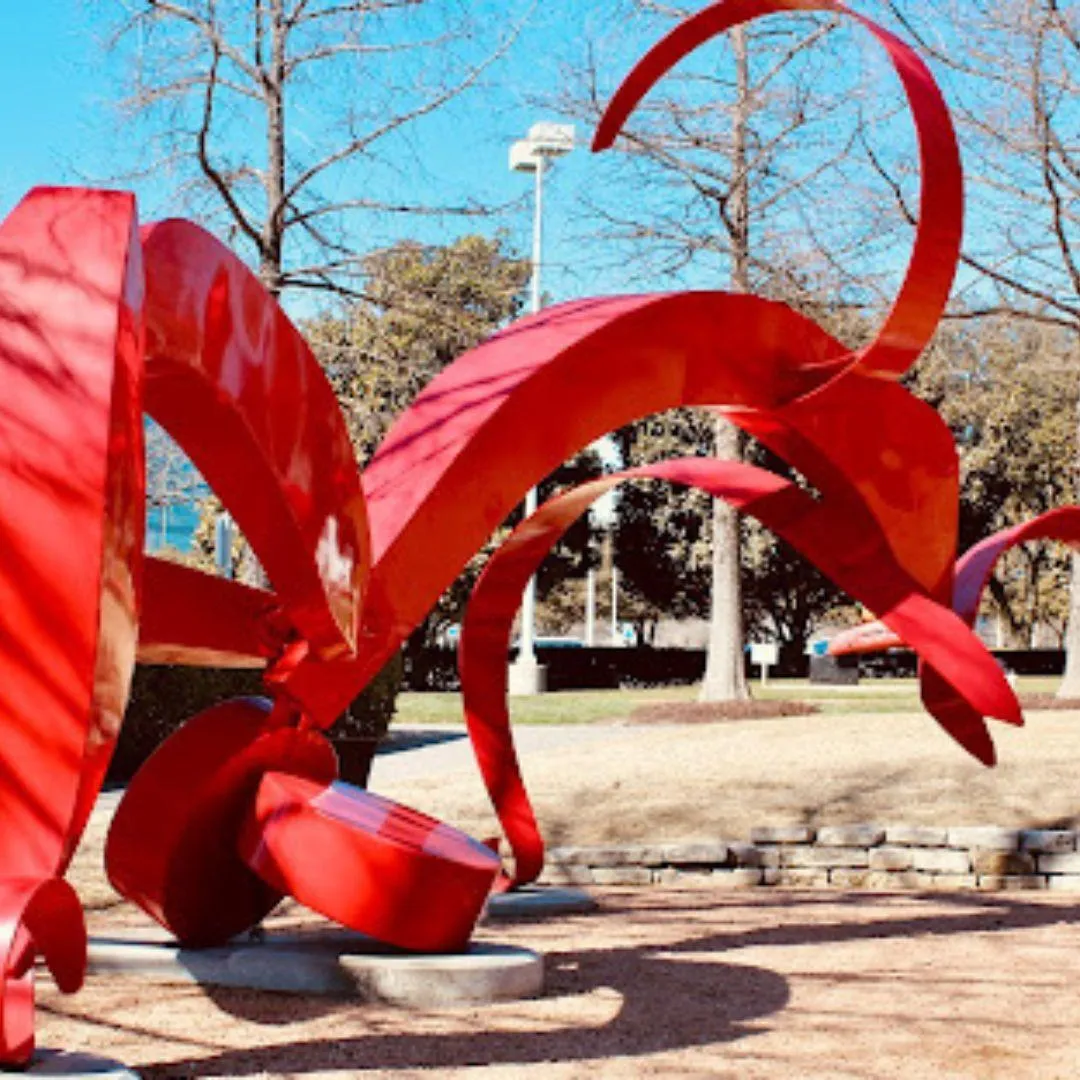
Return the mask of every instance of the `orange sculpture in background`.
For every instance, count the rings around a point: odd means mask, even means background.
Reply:
[[[105,855],[112,883],[188,946],[217,944],[256,924],[286,893],[352,928],[406,949],[455,950],[465,946],[489,890],[536,878],[544,849],[518,770],[505,708],[507,639],[524,582],[566,526],[612,484],[644,477],[699,487],[753,515],[791,542],[923,656],[927,707],[968,750],[993,760],[984,716],[1020,723],[1019,705],[997,665],[970,631],[967,600],[953,613],[958,471],[953,443],[940,417],[897,383],[931,337],[950,289],[961,241],[961,177],[955,138],[941,95],[921,60],[893,36],[832,0],[725,0],[686,21],[642,59],[615,96],[595,137],[603,150],[657,79],[704,40],[740,22],[783,10],[851,14],[881,42],[901,77],[917,126],[922,173],[921,220],[903,289],[876,340],[854,354],[802,315],[756,297],[712,291],[604,298],[563,304],[517,322],[443,371],[399,420],[361,475],[331,388],[305,342],[249,270],[211,235],[183,220],[138,227],[133,197],[119,193],[38,188],[0,225],[0,359],[7,395],[0,427],[0,627],[0,1063],[25,1063],[33,1047],[32,961],[40,951],[63,990],[80,985],[87,951],[81,908],[62,876],[87,819],[117,737],[136,654],[152,662],[266,666],[267,699],[227,701],[193,718],[158,750],[131,783],[114,820]],[[715,408],[800,470],[815,494],[751,466],[694,458],[629,471],[560,495],[522,525],[491,560],[470,604],[460,644],[468,732],[516,862],[505,876],[495,852],[446,825],[336,780],[335,753],[322,733],[387,661],[528,488],[596,437],[645,414],[684,405]],[[172,433],[228,509],[265,566],[274,591],[258,590],[143,556],[143,413]]]

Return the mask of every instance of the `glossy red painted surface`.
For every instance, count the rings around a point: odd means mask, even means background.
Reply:
[[[368,528],[356,462],[336,398],[311,351],[279,307],[240,260],[205,231],[185,221],[167,221],[142,230],[146,274],[146,411],[175,437],[222,500],[257,553],[275,589],[278,619],[266,619],[266,628],[285,640],[302,635],[319,660],[354,651],[357,620],[369,567]],[[166,611],[177,598],[172,591],[165,596]],[[163,601],[148,594],[147,604]]]
[[[84,827],[119,730],[135,655],[138,571],[144,530],[141,406],[142,276],[133,197],[117,193],[43,189],[30,193],[0,227],[0,375],[4,386],[0,448],[0,622],[0,946],[3,987],[0,1062],[23,1062],[32,1047],[32,989],[27,965],[35,950],[49,952],[82,925],[80,910],[67,904],[68,888],[59,882]],[[82,979],[78,956],[64,945],[54,972],[70,988]]]
[[[465,949],[500,867],[499,858],[490,849],[452,827],[386,799],[344,783],[322,784],[284,773],[270,772],[263,776],[240,838],[239,850],[253,871],[267,882],[341,924],[396,947],[423,952],[453,952]]]
[[[889,629],[879,620],[869,620],[859,625],[845,630],[837,634],[829,641],[827,653],[834,656],[868,654],[903,646],[903,640],[896,632]]]
[[[64,992],[73,993],[81,987],[86,967],[87,939],[81,904],[73,889],[61,878],[32,878],[0,879],[0,1059],[7,1065],[22,1065],[28,1062],[34,1050],[34,961],[37,954],[42,955],[58,987]]]
[[[974,624],[982,597],[998,559],[1013,546],[1030,541],[1052,539],[1080,546],[1080,507],[1068,506],[1049,511],[1027,522],[999,531],[970,548],[957,562],[952,607],[968,627]],[[976,744],[967,746],[985,764],[994,764],[995,755],[992,743],[984,736],[983,713],[948,680],[925,653],[920,651],[920,679],[922,700],[929,712],[965,745],[971,740]],[[836,655],[877,652],[900,646],[914,646],[903,634],[887,627],[881,620],[868,622],[837,635],[829,644],[829,654]]]
[[[1010,692],[1002,694],[1003,681],[995,661],[958,617],[925,594],[898,563],[873,521],[851,516],[849,506],[838,510],[827,497],[816,499],[797,486],[769,472],[743,463],[692,458],[675,459],[606,476],[554,497],[519,527],[490,559],[472,595],[459,644],[462,685],[467,724],[480,769],[515,858],[514,885],[534,880],[543,866],[543,846],[516,761],[506,705],[506,663],[512,624],[526,582],[567,528],[600,496],[627,481],[656,480],[702,489],[753,516],[800,551],[850,595],[883,614],[883,624],[906,638],[922,657],[948,676],[952,685],[961,686],[982,713],[1002,715],[1019,724],[1021,717]],[[965,731],[969,742],[977,745],[977,734]]]
[[[268,701],[228,701],[193,718],[163,745],[129,786],[106,844],[114,884],[188,945],[215,944],[257,923],[286,891],[336,920],[408,949],[463,948],[499,866],[489,850],[443,824],[333,781],[337,762],[319,729],[328,727],[397,649],[528,488],[598,436],[646,414],[688,404],[719,410],[799,470],[815,493],[746,465],[696,459],[629,470],[559,496],[521,526],[488,565],[465,620],[461,663],[467,721],[485,782],[514,854],[513,882],[536,878],[544,851],[514,752],[505,703],[506,644],[522,585],[564,529],[614,483],[650,479],[698,487],[752,514],[799,549],[922,655],[926,704],[946,730],[983,761],[994,755],[984,716],[1020,722],[1019,706],[1004,676],[965,625],[999,551],[1035,533],[1080,538],[1079,510],[1065,510],[978,546],[953,574],[957,528],[958,461],[946,425],[897,382],[929,340],[947,299],[959,251],[962,210],[960,165],[949,115],[927,68],[902,42],[833,0],[725,0],[694,14],[645,56],[616,94],[597,131],[596,148],[609,146],[649,89],[682,57],[728,27],[775,12],[830,12],[855,17],[883,47],[902,80],[916,125],[922,172],[921,217],[902,290],[876,339],[855,353],[785,305],[723,291],[613,297],[564,303],[518,322],[448,367],[402,416],[361,476],[331,387],[299,334],[250,271],[212,236],[186,221],[166,221],[137,231],[132,197],[109,192],[36,190],[0,228],[0,361],[6,384],[0,462],[0,627],[0,1024],[0,1063],[24,1061],[32,1040],[31,955],[43,951],[63,989],[82,976],[81,915],[61,877],[98,789],[115,739],[132,669],[143,572],[138,651],[146,661],[265,666]],[[221,498],[265,567],[272,587],[257,590],[142,557],[143,409],[173,434]]]
[[[238,851],[239,836],[263,774],[280,768],[327,784],[337,776],[334,750],[321,734],[276,724],[266,701],[237,699],[214,707],[189,720],[155,752],[132,780],[117,811],[107,839],[105,856],[109,879],[118,892],[135,902],[187,947],[218,945],[257,924],[282,899],[283,893],[251,870]]]

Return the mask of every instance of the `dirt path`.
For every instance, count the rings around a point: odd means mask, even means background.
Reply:
[[[39,1044],[111,1054],[151,1077],[482,1077],[486,1078],[791,1077],[1051,1080],[1077,1076],[1080,1050],[1080,898],[1064,894],[891,896],[773,890],[734,894],[689,884],[678,889],[595,890],[603,910],[590,916],[482,928],[479,937],[538,949],[547,956],[547,991],[543,999],[484,1008],[409,1012],[332,1000],[193,988],[151,988],[120,979],[93,979],[76,997],[63,998],[41,980]],[[1076,821],[1080,810],[1080,713],[1033,714],[1025,732],[998,727],[1002,766],[991,772],[969,761],[922,716],[822,717],[664,728],[615,726],[525,736],[521,754],[548,839],[556,843],[744,835],[751,825],[790,821],[1029,825]],[[486,835],[491,823],[466,743],[452,741],[379,759],[372,787]],[[71,875],[89,909],[91,933],[139,923],[145,916],[116,900],[100,871],[101,847],[114,795],[102,798]]]
[[[39,1034],[42,1044],[107,1052],[152,1077],[384,1077],[587,1078],[690,1077],[787,1078],[797,1077],[1010,1080],[1074,1078],[1080,1054],[1080,912],[1074,903],[1049,897],[886,897],[776,892],[734,895],[698,888],[597,891],[603,910],[593,915],[483,929],[481,937],[534,947],[547,955],[548,990],[541,1000],[416,1013],[332,1001],[194,988],[150,991],[118,980],[93,981],[74,999],[43,993]]]

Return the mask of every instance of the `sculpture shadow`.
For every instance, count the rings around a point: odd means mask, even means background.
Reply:
[[[380,742],[376,751],[376,756],[385,756],[416,749],[464,740],[468,737],[464,730],[459,731],[434,728],[427,729],[395,730],[391,728]]]
[[[985,894],[861,894],[795,892],[770,894],[765,903],[781,917],[747,928],[685,934],[686,922],[703,912],[701,899],[665,897],[654,910],[643,910],[639,899],[622,901],[618,895],[605,902],[601,915],[584,918],[579,925],[583,937],[592,918],[619,918],[622,912],[673,927],[670,941],[622,948],[548,951],[545,996],[552,1008],[537,1030],[509,1030],[514,1024],[484,1027],[481,1018],[469,1032],[409,1034],[365,1024],[361,1006],[347,1021],[353,1033],[342,1039],[299,1040],[273,1045],[222,1050],[209,1055],[147,1064],[141,1070],[145,1077],[239,1077],[348,1068],[354,1075],[379,1069],[444,1069],[483,1065],[528,1065],[550,1061],[586,1063],[612,1057],[638,1057],[694,1047],[732,1043],[767,1029],[761,1022],[788,1007],[790,987],[784,975],[756,966],[717,959],[717,954],[764,946],[827,946],[851,941],[990,933],[1080,922],[1080,904],[1050,905]],[[341,1009],[341,999],[286,997],[220,988],[205,991],[224,1012],[267,1025],[285,1025]],[[602,989],[611,991],[613,1016],[599,1023],[559,1022],[558,1017],[580,1014],[573,1001]],[[871,918],[857,922],[811,916],[822,908],[869,907]],[[925,916],[893,910],[896,900],[916,902],[932,898],[936,911]],[[739,898],[745,906],[761,906],[761,896]],[[160,1038],[160,1034],[129,1029],[134,1034]],[[522,1002],[520,1015],[527,1017],[529,1002]]]
[[[606,987],[621,999],[615,1016],[599,1025],[573,1023],[534,1031],[478,1029],[469,1032],[405,1034],[374,1031],[333,1040],[299,1041],[264,1047],[229,1050],[211,1056],[142,1066],[144,1077],[239,1077],[339,1069],[346,1065],[352,1074],[385,1068],[440,1069],[485,1065],[523,1065],[554,1061],[591,1061],[616,1056],[642,1056],[690,1046],[733,1042],[753,1033],[750,1024],[785,1008],[790,996],[786,978],[755,966],[660,957],[653,948],[636,948],[552,953],[547,956],[546,998],[575,998]],[[218,988],[213,1000],[232,1014],[236,1010],[235,993]],[[679,1023],[665,1023],[664,1012],[678,1013]]]

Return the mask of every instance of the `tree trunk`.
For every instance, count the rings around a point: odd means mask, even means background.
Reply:
[[[711,614],[705,676],[700,693],[701,701],[724,701],[743,700],[749,697],[745,671],[740,573],[740,545],[738,513],[718,498],[713,505]],[[732,289],[743,293],[749,289],[749,198],[747,164],[747,133],[751,104],[748,53],[744,27],[732,29],[731,39],[736,61],[737,99],[733,115],[732,174],[730,195],[725,223],[732,245]],[[740,434],[727,420],[717,419],[715,452],[718,459],[737,460],[740,456]]]
[[[716,499],[713,506],[713,526],[711,614],[705,677],[699,695],[701,701],[724,701],[743,700],[749,697],[744,664],[742,611],[741,606],[739,524],[737,512],[722,500]],[[718,419],[716,434],[716,457],[729,460],[737,459],[739,455],[739,431],[726,420]]]
[[[285,123],[284,110],[286,39],[287,33],[284,0],[269,0],[271,47],[270,63],[263,87],[266,110],[267,164],[265,178],[266,216],[261,241],[260,278],[270,293],[276,297],[281,294],[285,205]]]

